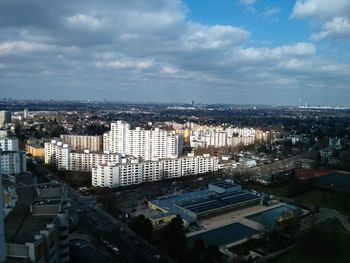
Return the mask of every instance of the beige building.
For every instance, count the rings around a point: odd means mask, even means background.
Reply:
[[[25,151],[32,156],[36,158],[44,158],[44,147],[38,145],[30,144],[26,144],[25,147]]]
[[[101,152],[103,143],[102,140],[102,136],[95,136],[75,135],[61,135],[60,137],[64,143],[66,143],[70,145],[72,150],[75,151],[81,151],[88,150],[92,152]]]

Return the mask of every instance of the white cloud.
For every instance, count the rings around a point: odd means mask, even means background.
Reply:
[[[128,59],[115,59],[117,60],[101,62],[101,61],[95,63],[95,66],[98,68],[120,69],[136,69],[140,70],[147,69],[153,66],[154,65],[154,61],[150,59],[146,60]]]
[[[242,29],[236,27],[219,25],[210,26],[206,26],[198,24],[191,24],[187,33],[183,37],[183,41],[185,48],[192,49],[202,48],[205,49],[216,49],[238,45],[243,43],[250,37],[250,33]]]
[[[162,67],[161,71],[164,73],[172,75],[172,74],[176,74],[178,71],[179,70],[171,66],[165,66],[163,67]]]
[[[316,52],[316,47],[310,43],[301,42],[291,45],[285,45],[274,48],[248,48],[239,50],[237,54],[244,60],[255,62],[264,61],[268,61],[276,59],[282,59],[288,57],[301,57],[314,55]]]
[[[341,39],[342,38],[350,38],[350,22],[348,18],[344,17],[338,17],[334,18],[330,21],[326,22],[322,27],[321,31],[317,33],[312,34],[311,38],[314,40],[320,40],[320,39],[328,37],[337,38]]]
[[[350,0],[333,0],[329,1],[325,0],[298,0],[295,4],[292,13],[292,17],[309,17],[324,18],[328,18],[339,15],[339,14],[343,14],[348,12],[350,7]]]
[[[22,41],[6,41],[4,42],[0,42],[0,57],[1,55],[5,55],[20,54],[29,52],[46,51],[52,49],[52,46],[47,44],[41,43]]]
[[[245,5],[251,5],[255,3],[257,1],[255,0],[240,0],[241,3]]]
[[[311,36],[311,40],[319,40],[325,38],[346,39],[350,38],[350,0],[334,0],[330,1],[320,0],[299,0],[295,3],[292,14],[292,18],[311,18],[313,22],[313,30],[315,31]]]
[[[274,16],[280,13],[283,10],[279,7],[267,7],[263,13],[264,16],[268,16],[269,17]]]
[[[68,25],[69,26],[75,28],[83,28],[91,30],[97,30],[103,28],[103,27],[105,23],[103,20],[95,18],[94,16],[90,16],[85,14],[77,14],[77,15],[66,17],[66,21]]]

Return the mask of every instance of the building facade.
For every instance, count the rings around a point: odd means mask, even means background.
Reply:
[[[98,165],[92,169],[92,186],[109,187],[114,187],[125,186],[135,184],[139,184],[145,182],[158,181],[163,179],[180,177],[184,176],[200,174],[216,171],[219,169],[219,159],[216,157],[212,157],[208,155],[202,156],[192,156],[169,159],[163,159],[156,161],[144,161],[132,163],[118,164],[109,163],[109,164]]]
[[[81,151],[88,150],[92,152],[101,152],[103,143],[102,142],[102,136],[95,136],[75,135],[65,135],[67,134],[59,136],[64,143],[66,143],[70,145],[72,150],[75,151]]]
[[[18,139],[14,137],[9,136],[7,131],[0,136],[0,153],[1,171],[3,175],[16,175],[21,173],[26,172],[26,153],[19,150],[19,146]]]
[[[198,129],[194,131],[190,137],[190,145],[195,148],[200,147],[235,147],[239,145],[247,145],[254,144],[256,139],[266,138],[261,134],[261,130],[258,134],[254,128],[237,128],[239,127],[233,128],[231,127],[224,129],[221,127],[212,127],[210,128],[202,129]],[[257,138],[257,133],[259,136]]]
[[[45,152],[45,163],[53,166],[59,170],[63,170],[84,171],[88,172],[91,171],[93,166],[97,166],[98,164],[102,164],[110,162],[118,163],[121,162],[121,154],[99,153],[93,153],[88,150],[81,152],[74,152],[69,145],[58,140],[52,140],[49,142],[45,142],[44,146]]]
[[[129,155],[146,160],[169,158],[177,158],[182,152],[183,143],[182,136],[174,133],[156,128],[152,130],[148,130],[138,127],[131,129],[130,124],[123,121],[119,121],[111,124],[111,130],[103,135],[103,150],[113,153],[119,153]]]
[[[32,156],[36,158],[44,158],[45,154],[44,147],[40,146],[41,145],[30,144],[26,144],[25,147],[25,151]]]

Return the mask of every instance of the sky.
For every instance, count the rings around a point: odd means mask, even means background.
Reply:
[[[306,101],[311,105],[329,105],[350,106],[350,0],[181,0],[86,0],[76,1],[0,0],[0,98],[27,99],[67,99],[153,102],[187,102],[245,104],[278,104],[297,105],[299,100]]]

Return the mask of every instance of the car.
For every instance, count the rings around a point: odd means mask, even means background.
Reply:
[[[119,249],[118,248],[114,246],[113,248],[112,246],[112,249],[115,254],[119,254]]]

